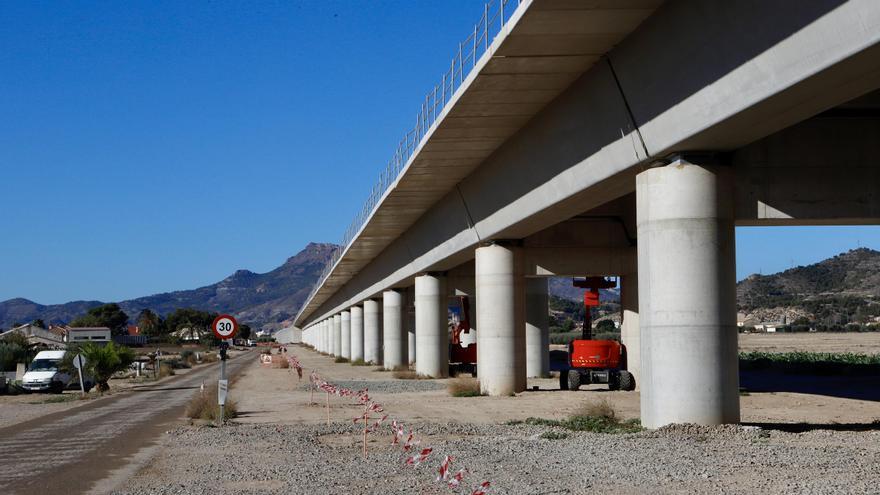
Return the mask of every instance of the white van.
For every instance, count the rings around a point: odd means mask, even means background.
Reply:
[[[60,350],[42,351],[38,353],[30,365],[22,380],[22,388],[32,392],[45,392],[60,393],[66,388],[79,385],[77,372],[69,373],[60,370],[61,363],[67,351]],[[92,388],[93,380],[84,374],[83,378],[86,392]]]

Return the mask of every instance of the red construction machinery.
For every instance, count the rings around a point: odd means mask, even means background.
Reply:
[[[600,277],[589,277],[582,279],[573,279],[573,286],[587,289],[584,293],[584,317],[582,337],[569,343],[569,371],[560,371],[560,388],[564,390],[577,390],[581,384],[607,383],[610,390],[635,390],[635,381],[633,375],[626,370],[626,347],[614,340],[592,340],[592,320],[591,309],[599,304],[600,289],[616,287],[616,281]]]

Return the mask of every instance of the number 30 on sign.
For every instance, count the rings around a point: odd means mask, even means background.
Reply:
[[[212,330],[216,337],[222,340],[231,339],[238,333],[238,324],[236,320],[232,315],[223,314],[216,317],[212,325]]]

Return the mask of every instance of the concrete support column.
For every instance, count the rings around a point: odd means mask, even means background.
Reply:
[[[522,272],[521,248],[497,244],[477,248],[476,253],[476,310],[479,327],[477,332],[478,344],[478,374],[482,393],[494,396],[504,396],[525,390],[526,386],[525,351],[525,293]]]
[[[383,365],[383,343],[380,306],[377,301],[371,299],[365,301],[363,306],[364,324],[364,361],[379,365]]]
[[[325,348],[324,352],[328,354],[332,354],[333,350],[332,329],[332,317],[325,320]]]
[[[353,361],[364,359],[364,317],[363,308],[354,305],[350,310],[351,314],[351,355],[350,359]]]
[[[549,356],[549,311],[548,278],[527,278],[526,283],[526,297],[525,301],[526,309],[525,340],[526,344],[526,371],[527,377],[545,377],[549,376],[550,361]]]
[[[351,315],[350,311],[343,311],[340,313],[341,331],[341,344],[340,346],[341,352],[340,356],[347,359],[351,359]]]
[[[331,346],[330,333],[330,324],[329,320],[325,319],[322,323],[322,347],[321,352],[329,354]]]
[[[406,368],[408,364],[407,333],[404,324],[403,294],[395,290],[388,290],[383,292],[383,339],[384,345],[383,368],[390,369],[401,367]]]
[[[446,289],[446,280],[445,276],[427,274],[415,278],[415,307],[416,353],[418,357],[416,361],[416,373],[437,378],[448,376],[449,362],[448,305]]]
[[[325,321],[321,321],[318,325],[318,333],[317,337],[318,337],[317,345],[316,349],[320,352],[325,352],[326,344],[326,331]]]
[[[411,366],[417,359],[416,334],[415,294],[415,287],[408,287],[406,291],[405,308],[405,320],[407,335],[408,362]]]
[[[621,327],[621,340],[626,349],[627,363],[627,369],[635,379],[636,389],[641,388],[641,356],[638,295],[638,273],[623,274],[620,279],[621,291],[621,308],[622,312]]]
[[[733,193],[733,171],[727,167],[700,165],[677,159],[672,165],[648,170],[637,175],[638,265],[641,341],[641,404],[642,424],[652,429],[671,423],[721,424],[738,422],[740,418],[739,404],[735,283],[735,247]]]
[[[332,342],[333,347],[331,353],[332,355],[337,357],[341,356],[342,344],[342,334],[341,315],[337,314],[332,317],[332,330],[331,334]]]

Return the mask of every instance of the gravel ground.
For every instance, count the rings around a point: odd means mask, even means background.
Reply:
[[[445,389],[446,385],[430,380],[394,380],[382,381],[350,380],[332,381],[337,387],[346,388],[353,390],[361,390],[367,387],[370,392],[379,393],[404,393],[432,391]],[[309,384],[305,383],[300,389],[304,391],[309,391]]]
[[[419,447],[434,447],[434,457],[420,466],[404,466],[405,454],[397,447],[391,448],[388,429],[370,437],[371,449],[368,459],[361,458],[359,432],[355,425],[338,423],[331,425],[234,425],[223,429],[184,427],[169,432],[164,438],[162,451],[152,464],[113,494],[184,494],[319,493],[323,494],[414,493],[432,494],[467,493],[482,480],[491,480],[494,493],[524,494],[539,493],[591,494],[602,493],[878,493],[880,482],[880,430],[844,431],[816,430],[797,434],[739,426],[708,427],[681,425],[633,434],[613,435],[572,432],[547,427],[519,425],[420,424],[413,427],[423,441]],[[434,481],[441,457],[448,454],[455,457],[451,471],[466,467],[470,472],[463,489],[456,492]],[[548,429],[569,434],[565,439],[551,440],[540,438]]]

